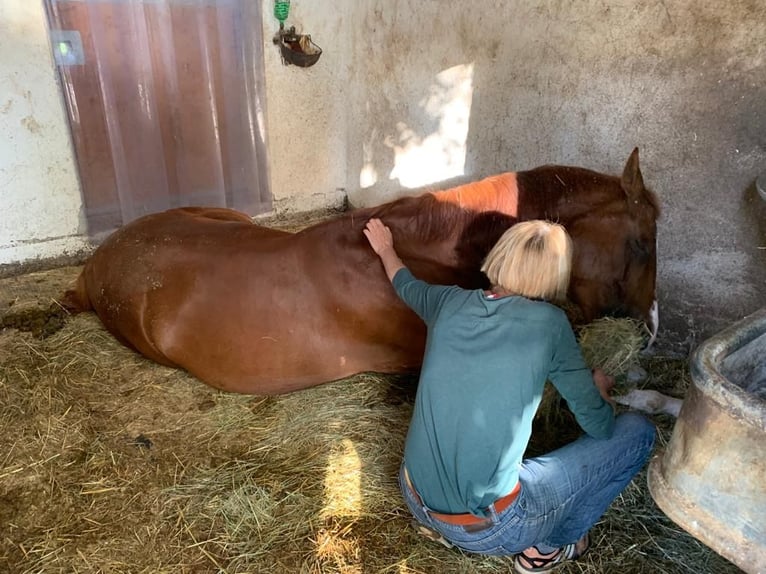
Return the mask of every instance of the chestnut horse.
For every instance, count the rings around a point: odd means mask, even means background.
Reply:
[[[297,390],[365,371],[396,373],[418,369],[424,352],[425,327],[418,317],[399,301],[361,230],[370,217],[378,217],[392,229],[398,253],[415,275],[430,282],[482,289],[488,282],[479,270],[482,259],[504,230],[518,221],[541,218],[562,222],[574,240],[574,263],[569,295],[586,322],[609,313],[644,319],[656,333],[655,296],[657,198],[643,186],[637,150],[632,151],[621,178],[568,166],[544,166],[528,171],[506,173],[448,190],[404,198],[373,208],[356,209],[293,234],[260,226],[243,213],[221,208],[179,208],[141,218],[114,232],[87,261],[74,290],[66,293],[63,303],[75,312],[93,308],[107,329],[125,344],[160,364],[183,368],[207,384],[226,391],[253,394],[274,394]]]

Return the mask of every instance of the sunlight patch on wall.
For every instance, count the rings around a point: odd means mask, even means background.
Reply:
[[[394,167],[390,174],[390,179],[398,179],[403,187],[414,188],[465,174],[466,145],[472,101],[474,64],[472,63],[452,67],[438,74],[428,96],[419,105],[429,117],[438,120],[438,129],[432,134],[422,137],[403,123],[397,124],[398,137],[395,142],[391,137],[385,144],[393,149],[395,156]]]
[[[378,180],[378,175],[377,171],[372,163],[366,163],[363,167],[360,173],[360,178],[359,182],[361,188],[365,189],[373,186]]]
[[[374,147],[375,143],[378,138],[379,132],[377,128],[373,128],[369,138],[362,146],[363,150],[363,158],[364,164],[360,173],[359,182],[362,189],[370,188],[377,183],[379,178],[377,170],[374,163]],[[366,113],[370,113],[370,105],[368,101]]]

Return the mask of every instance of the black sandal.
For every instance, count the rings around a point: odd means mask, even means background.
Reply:
[[[522,574],[531,574],[551,571],[567,561],[577,560],[586,554],[590,546],[590,542],[588,532],[580,540],[574,543],[568,544],[553,553],[543,557],[530,557],[522,552],[517,555],[514,560],[514,568],[517,573]],[[582,551],[578,552],[577,546],[581,541],[585,543]],[[519,560],[524,560],[528,565],[521,564]]]

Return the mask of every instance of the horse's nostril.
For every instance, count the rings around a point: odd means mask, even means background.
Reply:
[[[624,305],[619,305],[621,306],[611,308],[606,314],[611,317],[619,319],[628,318],[639,318],[640,314],[636,313],[635,311]]]

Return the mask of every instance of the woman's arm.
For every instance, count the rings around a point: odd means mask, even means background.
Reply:
[[[392,234],[389,228],[383,224],[380,219],[374,218],[368,221],[364,233],[374,251],[380,257],[386,274],[398,296],[427,324],[433,319],[447,296],[460,290],[456,287],[431,285],[414,277],[407,268],[399,257],[394,247]]]
[[[596,368],[592,370],[592,374],[595,386],[597,387],[603,399],[611,404],[613,408],[616,408],[616,403],[611,396],[611,391],[616,383],[614,377],[607,375],[601,368]]]
[[[368,221],[364,233],[374,251],[380,258],[384,267],[388,279],[392,281],[397,272],[405,266],[397,254],[393,244],[393,237],[389,228],[383,224],[380,219],[374,218]]]
[[[614,380],[599,369],[592,371],[586,365],[570,324],[562,312],[560,319],[560,330],[554,353],[552,367],[548,377],[561,395],[566,400],[578,423],[585,432],[595,438],[610,438],[614,424],[614,403],[610,395]]]

